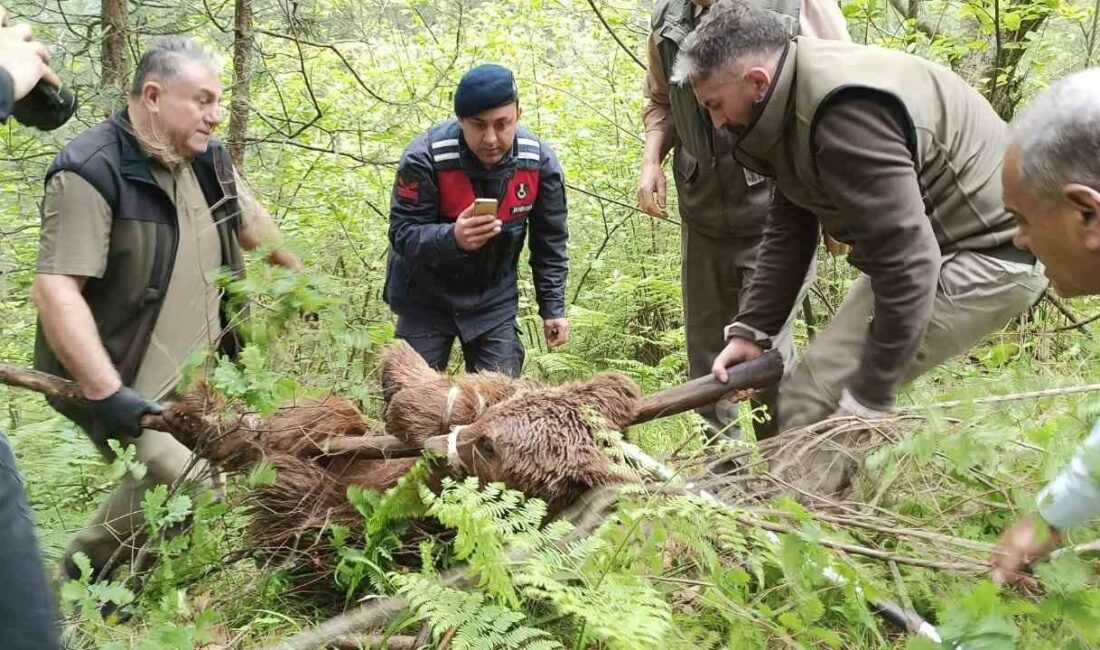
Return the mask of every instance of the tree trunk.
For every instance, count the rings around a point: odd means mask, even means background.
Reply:
[[[1020,25],[1015,31],[1003,31],[1002,36],[1002,46],[995,54],[988,73],[996,82],[992,83],[988,95],[988,99],[1001,118],[1007,122],[1011,121],[1022,98],[1023,86],[1026,79],[1026,69],[1021,69],[1020,64],[1029,47],[1028,35],[1041,29],[1050,13],[1040,13],[1033,17],[1022,20]]]
[[[101,57],[101,76],[100,85],[106,109],[110,110],[119,106],[126,94],[129,71],[128,40],[128,20],[126,0],[103,0],[101,6],[101,26],[102,34]]]
[[[235,0],[234,38],[233,55],[233,83],[231,91],[230,119],[228,137],[228,148],[234,165],[239,169],[243,168],[245,153],[245,143],[250,111],[250,90],[253,29],[252,0]]]

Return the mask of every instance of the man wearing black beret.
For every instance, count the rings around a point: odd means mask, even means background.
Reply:
[[[397,337],[408,341],[434,369],[446,367],[454,340],[459,339],[468,372],[491,370],[519,376],[525,355],[516,324],[518,297],[517,268],[525,237],[529,240],[532,274],[547,343],[552,349],[568,341],[564,294],[568,270],[567,239],[567,210],[562,170],[550,146],[518,124],[521,112],[513,73],[500,65],[487,64],[473,68],[462,77],[454,95],[455,118],[429,128],[407,147],[400,161],[392,195],[389,233],[390,245],[384,298],[398,316]]]

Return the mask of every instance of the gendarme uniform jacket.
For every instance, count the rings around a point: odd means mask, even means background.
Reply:
[[[564,293],[568,269],[567,240],[567,210],[562,170],[550,146],[521,126],[510,151],[493,169],[486,169],[466,147],[456,119],[433,126],[406,147],[400,162],[391,198],[389,237],[390,243],[384,299],[401,317],[404,336],[435,332],[459,335],[462,340],[470,340],[517,315],[517,268],[525,237],[529,238],[531,264],[540,316],[545,320],[565,316]],[[492,198],[498,201],[498,217],[503,223],[500,233],[474,252],[460,250],[453,233],[457,216],[477,198]]]

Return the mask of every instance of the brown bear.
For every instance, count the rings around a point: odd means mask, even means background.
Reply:
[[[547,501],[551,515],[560,511],[591,487],[631,480],[614,471],[597,435],[602,428],[623,429],[634,419],[640,389],[632,380],[614,373],[552,388],[495,374],[467,375],[451,379],[429,368],[407,344],[398,341],[387,350],[383,366],[383,388],[389,398],[386,414],[387,432],[446,454],[449,440],[455,451],[428,482],[435,485],[442,475],[472,474]],[[223,425],[210,428],[208,414],[224,414],[226,406],[201,384],[168,409],[164,418],[176,429],[175,436],[196,453],[228,471],[243,471],[263,459],[276,467],[275,484],[259,488],[252,496],[250,533],[254,544],[272,556],[316,567],[328,556],[323,531],[332,523],[342,524],[355,535],[362,532],[362,519],[345,497],[350,484],[380,490],[390,488],[411,469],[417,458],[371,459],[352,453],[325,454],[327,441],[373,435],[360,411],[347,400],[333,396],[320,400],[300,400],[284,407],[268,418],[253,416],[222,417]]]
[[[457,427],[447,438],[435,437],[428,442],[428,449],[447,455],[453,471],[473,474],[486,481],[502,483],[527,495],[547,501],[551,515],[571,504],[588,489],[601,485],[626,482],[631,479],[613,470],[597,434],[602,429],[623,430],[634,420],[640,389],[633,381],[619,374],[601,374],[590,380],[545,388],[528,388],[489,408],[472,424]]]
[[[200,456],[231,472],[247,468],[262,459],[273,455],[312,456],[322,453],[327,441],[338,438],[377,435],[369,430],[362,413],[349,401],[336,395],[321,399],[301,399],[281,407],[267,419],[251,413],[226,418],[227,407],[224,400],[201,381],[164,410],[164,420],[173,427],[172,435]],[[211,415],[219,422],[218,427],[210,427]]]

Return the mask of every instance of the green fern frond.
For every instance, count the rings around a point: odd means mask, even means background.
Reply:
[[[480,489],[477,477],[469,477],[462,484],[445,477],[440,495],[435,495],[425,488],[421,490],[421,496],[428,508],[427,513],[457,532],[454,542],[454,558],[468,562],[473,572],[478,576],[480,586],[486,588],[493,597],[514,607],[520,604],[509,571],[510,559],[505,552],[506,548],[521,550],[538,548],[546,544],[548,539],[539,528],[546,514],[546,504],[536,499],[527,500],[521,492],[506,489],[502,484],[492,484]],[[560,534],[560,528],[552,528],[551,533]]]
[[[518,648],[530,650],[556,650],[562,648],[560,643],[552,639],[546,631],[525,624],[526,618],[524,614],[515,610],[487,602],[481,594],[465,592],[441,586],[430,578],[416,574],[390,576],[398,588],[398,592],[408,603],[417,616],[428,621],[437,642],[446,630],[456,629],[451,645],[457,650],[492,650]]]

